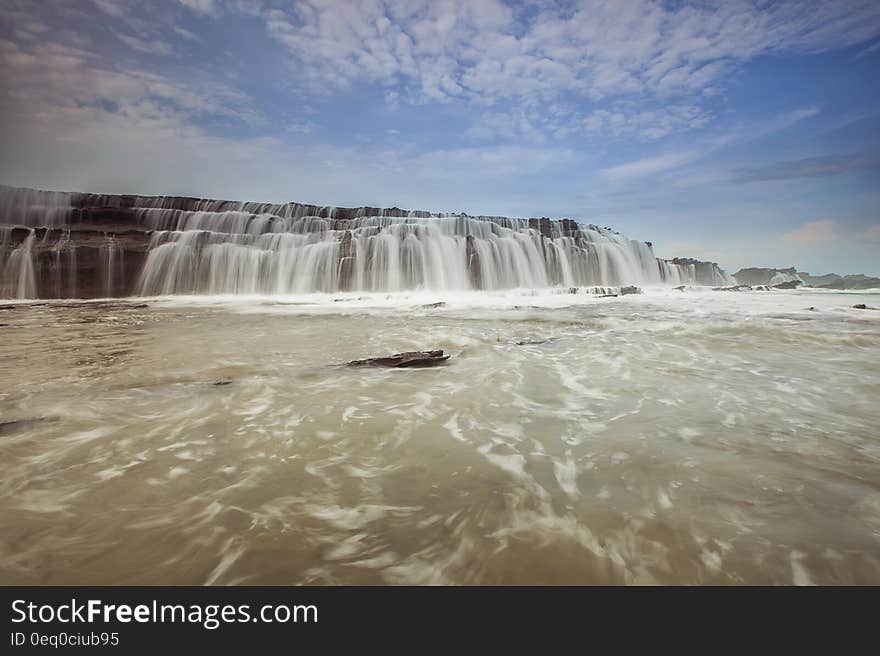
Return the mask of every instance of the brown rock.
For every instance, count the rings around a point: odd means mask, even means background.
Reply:
[[[431,351],[405,352],[383,357],[371,358],[348,362],[346,366],[355,367],[385,367],[396,368],[425,367],[436,366],[448,360],[450,356],[444,354],[444,350],[433,350]]]

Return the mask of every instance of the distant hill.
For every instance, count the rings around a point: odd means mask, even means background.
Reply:
[[[859,274],[842,276],[834,273],[815,276],[803,271],[797,271],[795,267],[783,268],[762,268],[752,267],[742,269],[733,274],[738,284],[757,285],[773,285],[785,282],[796,281],[802,282],[804,286],[828,289],[853,290],[876,288],[880,288],[880,278]]]
[[[863,274],[841,276],[833,273],[817,276],[813,276],[805,272],[798,272],[798,276],[802,279],[805,285],[819,288],[856,290],[861,289],[880,288],[880,278],[868,276]]]

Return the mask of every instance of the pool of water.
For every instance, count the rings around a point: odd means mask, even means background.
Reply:
[[[505,293],[156,298],[125,301],[8,305],[0,313],[0,584],[423,584],[880,583],[880,308],[880,295],[801,290],[741,293],[662,289],[625,297],[519,291]],[[341,366],[349,360],[421,349],[443,349],[453,357],[443,366],[424,369],[366,369]]]

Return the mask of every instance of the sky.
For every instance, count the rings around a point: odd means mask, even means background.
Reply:
[[[651,241],[659,257],[692,257],[716,261],[731,272],[745,266],[797,267],[801,271],[880,274],[880,1],[705,1],[303,0],[0,0],[0,184],[59,190],[170,195],[343,206],[390,206],[439,212],[567,218],[614,228],[633,238]]]

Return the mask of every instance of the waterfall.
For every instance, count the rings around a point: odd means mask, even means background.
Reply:
[[[117,285],[123,279],[124,271],[124,252],[117,241],[113,236],[108,236],[100,248],[101,278],[103,282],[103,296],[108,297],[113,296]]]
[[[574,235],[546,238],[526,220],[456,217],[362,217],[334,229],[328,221],[311,217],[284,220],[274,216],[224,212],[211,216],[201,211],[172,217],[144,215],[160,225],[174,224],[175,230],[155,230],[137,290],[144,295],[184,293],[242,293],[283,294],[348,290],[377,292],[425,289],[436,291],[525,288],[679,282],[691,277],[668,264],[666,276],[648,246],[596,226],[580,227]]]
[[[0,297],[26,299],[37,297],[37,288],[35,270],[33,258],[33,247],[35,240],[35,231],[30,229],[25,239],[18,246],[12,246],[12,230],[4,226],[0,231],[0,264],[2,268],[2,291],[0,291]]]
[[[69,273],[77,271],[77,247],[71,236],[70,229],[63,231],[60,236],[51,247],[53,258],[52,275],[54,296],[61,298],[75,298],[77,294],[77,276]],[[47,230],[44,236],[44,242],[51,242],[52,231]]]
[[[690,260],[668,261],[656,258],[650,243],[633,240],[610,229],[569,220],[529,219],[406,211],[398,208],[342,208],[294,203],[272,204],[171,197],[113,196],[0,188],[0,226],[3,230],[0,266],[4,296],[85,295],[254,294],[291,294],[346,291],[389,292],[409,290],[456,291],[635,285],[670,285],[724,282],[726,275],[717,265]],[[46,271],[46,282],[40,281],[39,271]]]

